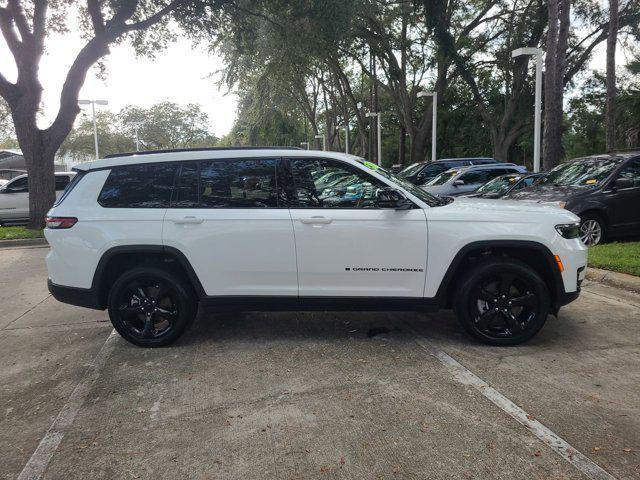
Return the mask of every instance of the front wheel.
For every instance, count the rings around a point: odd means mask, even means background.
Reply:
[[[466,274],[459,286],[454,308],[457,318],[465,329],[472,335],[485,343],[493,345],[516,345],[531,339],[544,326],[550,309],[550,297],[546,284],[535,270],[523,263],[514,259],[496,258],[482,261]]]
[[[580,231],[580,237],[583,243],[587,246],[597,245],[604,242],[605,238],[605,224],[601,217],[595,214],[588,213],[581,216]]]
[[[188,285],[181,279],[161,269],[141,267],[127,271],[118,278],[111,289],[108,302],[110,319],[114,327],[123,338],[136,345],[144,347],[157,347],[167,345],[176,340],[192,324],[197,308],[196,301]]]

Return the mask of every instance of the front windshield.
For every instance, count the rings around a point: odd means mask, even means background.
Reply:
[[[425,184],[427,185],[434,186],[442,185],[459,173],[457,170],[448,170],[438,175]]]
[[[398,176],[399,176],[403,177],[412,175],[418,171],[419,169],[423,167],[423,163],[419,163],[417,164],[413,164],[398,172]]]
[[[430,194],[413,184],[399,177],[376,165],[366,161],[363,159],[358,159],[363,165],[395,183],[431,207],[440,206],[450,203],[448,201]]]
[[[618,160],[610,158],[599,158],[599,159],[580,161],[575,161],[559,165],[550,171],[543,183],[548,185],[561,186],[593,186],[606,179],[620,162]]]
[[[488,182],[479,188],[478,187],[477,192],[482,193],[504,193],[522,177],[516,176],[500,176]]]

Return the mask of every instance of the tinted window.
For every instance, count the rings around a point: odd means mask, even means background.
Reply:
[[[278,159],[221,159],[196,162],[186,162],[181,165],[181,169],[174,196],[171,204],[172,208],[274,208],[279,206],[278,195],[278,187],[276,177]]]
[[[7,186],[8,191],[19,191],[24,192],[28,191],[28,182],[27,177],[23,177],[16,180],[7,185]]]
[[[467,184],[473,184],[482,183],[486,182],[489,178],[497,177],[500,173],[495,173],[494,177],[489,177],[488,171],[476,170],[465,173],[460,176],[460,180],[462,180]]]
[[[619,178],[627,178],[633,181],[635,187],[640,186],[640,159],[635,159],[627,164],[619,173]]]
[[[151,165],[140,165],[117,167],[112,170],[100,194],[98,201],[103,207],[112,208],[166,208],[169,204],[175,176],[177,164],[164,163]]]
[[[376,189],[381,188],[385,185],[356,167],[340,162],[322,159],[291,159],[291,166],[295,189],[292,202],[296,207],[317,208],[376,208]]]
[[[65,176],[56,175],[55,178],[55,185],[56,191],[63,191],[70,182],[70,180],[69,176],[63,175]]]
[[[238,160],[218,160],[202,162],[200,176],[200,202],[202,208],[253,208],[278,207],[278,201],[276,177],[277,159],[240,159]]]

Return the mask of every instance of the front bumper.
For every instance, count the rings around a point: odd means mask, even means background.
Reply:
[[[77,306],[100,310],[104,310],[105,308],[101,303],[98,293],[92,289],[86,289],[74,287],[63,286],[55,284],[49,278],[47,282],[49,291],[55,299],[61,302]]]

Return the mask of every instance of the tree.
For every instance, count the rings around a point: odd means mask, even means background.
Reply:
[[[557,165],[562,157],[562,121],[563,113],[564,81],[567,65],[567,55],[570,21],[570,10],[571,4],[570,0],[548,0],[548,22],[545,67],[544,106],[543,166],[546,171]]]
[[[111,112],[107,111],[101,111],[96,113],[96,125],[99,142],[99,150],[101,155],[106,155],[135,150],[135,145],[134,138],[128,135],[123,132],[118,120],[118,116]],[[79,123],[70,133],[61,146],[58,152],[59,155],[70,157],[78,162],[93,160],[95,153],[93,121],[89,116],[84,116]]]
[[[615,122],[616,114],[615,110],[616,92],[616,84],[615,59],[619,21],[618,0],[609,0],[609,26],[607,39],[606,58],[606,93],[605,116],[605,140],[607,152],[614,152],[616,145],[616,127]]]
[[[185,107],[169,101],[165,101],[147,108],[143,108],[131,106],[125,108],[119,113],[118,118],[121,134],[131,139],[135,138],[135,128],[138,127],[138,134],[146,149],[164,149],[206,147],[217,144],[217,139],[209,130],[209,118],[199,105],[189,104]]]
[[[155,47],[161,46],[170,37],[165,28],[170,15],[192,4],[189,0],[173,0],[165,2],[157,2],[150,0],[125,0],[105,2],[98,0],[88,0],[78,7],[82,21],[86,26],[86,42],[77,55],[67,73],[61,92],[59,109],[53,122],[47,128],[39,128],[35,117],[40,107],[43,88],[38,72],[48,32],[66,29],[69,2],[42,0],[5,0],[0,7],[0,30],[15,62],[18,74],[15,82],[11,82],[4,74],[0,73],[0,95],[7,103],[10,109],[18,141],[24,156],[29,176],[29,188],[30,228],[41,228],[44,224],[44,215],[55,200],[54,169],[54,155],[71,130],[79,112],[78,95],[89,69],[109,52],[109,47],[127,36],[134,37],[134,45],[143,48],[146,39]]]

